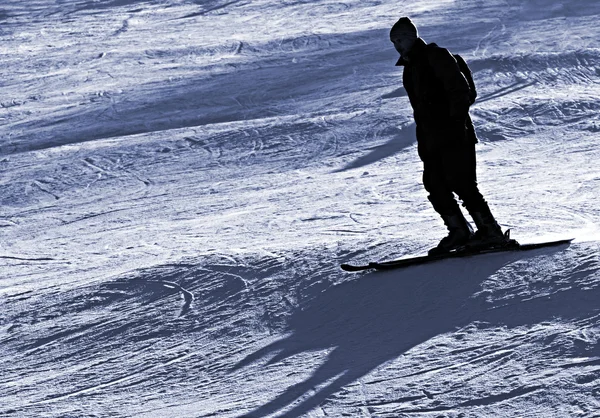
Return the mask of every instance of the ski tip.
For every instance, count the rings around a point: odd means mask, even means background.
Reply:
[[[366,265],[361,265],[341,264],[340,266],[344,271],[353,272],[363,271],[376,268],[377,263],[372,262]]]
[[[359,270],[365,269],[358,266],[356,266],[348,264],[341,264],[340,266],[342,270],[350,272],[361,271]]]

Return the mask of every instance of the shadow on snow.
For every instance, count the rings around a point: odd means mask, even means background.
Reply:
[[[273,364],[300,353],[333,348],[326,359],[308,379],[288,387],[279,396],[242,417],[263,417],[291,407],[283,414],[287,417],[299,417],[321,404],[338,391],[425,341],[477,321],[491,324],[512,327],[537,323],[558,316],[575,317],[589,312],[590,304],[580,303],[580,292],[566,291],[557,293],[551,298],[536,298],[529,300],[518,300],[516,304],[491,309],[482,297],[474,297],[483,282],[503,267],[524,257],[523,253],[509,253],[481,257],[477,263],[466,263],[460,260],[422,266],[391,272],[369,274],[337,286],[319,296],[306,308],[295,312],[289,321],[290,335],[263,348],[248,356],[234,367],[232,372],[271,356],[267,364]],[[536,254],[551,254],[561,249],[536,250]],[[599,296],[596,288],[595,293],[594,299]]]
[[[382,145],[371,148],[369,153],[360,157],[359,157],[342,168],[334,171],[335,172],[342,172],[366,166],[377,162],[400,152],[416,141],[416,126],[413,122],[406,126],[402,127],[397,134],[393,136],[391,140]]]

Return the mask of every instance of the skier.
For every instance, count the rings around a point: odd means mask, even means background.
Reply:
[[[429,254],[434,255],[442,254],[464,246],[484,247],[502,245],[508,240],[493,216],[477,185],[475,146],[477,139],[469,114],[469,107],[474,101],[476,94],[470,71],[462,59],[433,43],[427,44],[418,35],[417,29],[409,17],[401,17],[390,30],[390,39],[401,56],[396,66],[404,66],[403,80],[414,114],[419,155],[424,164],[423,183],[434,210],[440,214],[449,232]],[[455,198],[454,193],[460,198],[478,228],[475,233],[463,214]],[[466,67],[467,75],[461,72],[459,61]]]

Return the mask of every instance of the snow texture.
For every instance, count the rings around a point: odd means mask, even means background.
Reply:
[[[600,2],[593,0],[430,0],[418,1],[364,0],[2,0],[0,10],[0,408],[4,417],[600,417],[600,48]],[[348,274],[339,265],[422,254],[446,233],[422,189],[411,111],[387,31],[403,14],[412,17],[422,37],[463,55],[472,67],[480,95],[471,112],[479,134],[478,173],[481,189],[503,227],[522,243],[575,237],[573,244],[525,253],[505,253],[441,262],[389,272]]]

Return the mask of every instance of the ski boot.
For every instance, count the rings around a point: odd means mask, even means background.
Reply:
[[[489,210],[484,212],[475,212],[471,214],[477,228],[477,230],[468,243],[468,247],[477,249],[488,248],[495,248],[507,246],[516,241],[510,239],[509,232],[508,230],[504,233]]]
[[[449,234],[441,240],[437,247],[433,248],[428,251],[428,255],[432,256],[444,254],[465,246],[474,236],[472,227],[459,210],[459,213],[452,215],[442,215],[442,218],[449,231]]]

